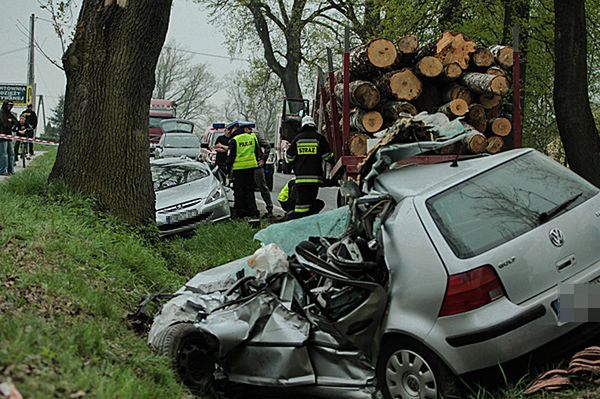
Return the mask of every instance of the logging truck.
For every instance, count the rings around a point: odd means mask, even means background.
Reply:
[[[336,162],[329,174],[329,180],[338,181],[358,177],[359,166],[367,154],[367,146],[374,133],[393,128],[399,118],[424,112],[445,114],[450,121],[460,118],[470,138],[477,137],[462,150],[470,154],[485,152],[492,154],[507,149],[520,147],[520,130],[519,63],[518,42],[513,48],[501,45],[485,46],[469,39],[461,33],[445,32],[436,40],[423,44],[413,35],[402,36],[394,41],[383,38],[374,39],[350,51],[347,31],[341,71],[334,69],[332,51],[328,49],[328,75],[319,69],[313,104],[313,116],[318,122],[320,132],[326,136],[335,155]],[[422,157],[413,162],[443,162],[458,154],[450,154]],[[504,100],[512,91],[512,102]],[[510,86],[509,77],[511,72],[514,86]]]

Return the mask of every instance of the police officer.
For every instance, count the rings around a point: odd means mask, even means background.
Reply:
[[[294,217],[298,218],[318,212],[318,208],[314,207],[318,194],[319,187],[323,182],[323,170],[322,165],[323,161],[333,162],[333,155],[325,138],[316,131],[316,125],[312,117],[306,115],[302,120],[300,132],[294,139],[287,151],[286,157],[288,162],[293,163],[294,167],[295,178],[296,203],[294,209]]]
[[[254,193],[255,183],[255,169],[258,168],[261,152],[258,140],[248,123],[243,123],[239,121],[234,121],[226,127],[231,130],[232,136],[228,146],[228,154],[226,163],[232,175],[234,194],[234,210],[235,216],[241,218],[245,217],[258,218],[259,214],[256,204]]]

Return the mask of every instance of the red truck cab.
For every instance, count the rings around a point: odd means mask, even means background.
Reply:
[[[176,117],[176,102],[172,100],[155,99],[151,99],[149,111],[149,128],[150,150],[150,154],[153,155],[156,146],[160,140],[163,133],[160,127],[160,122],[165,119],[171,119]]]

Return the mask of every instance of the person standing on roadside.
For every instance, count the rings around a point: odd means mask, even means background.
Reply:
[[[30,132],[33,133],[33,128],[27,123],[25,115],[21,114],[17,123],[13,128],[13,130],[17,137],[31,137]],[[14,145],[14,162],[18,162],[17,161],[19,157],[19,152],[21,145],[21,141],[17,140]],[[25,158],[27,153],[27,142],[23,142],[22,149],[21,159]]]
[[[241,218],[247,217],[258,218],[259,214],[256,204],[254,193],[255,183],[255,169],[258,168],[258,162],[261,156],[260,149],[256,135],[252,133],[252,129],[246,124],[237,121],[228,125],[227,129],[231,130],[232,136],[228,146],[228,154],[226,162],[228,168],[231,172],[233,182],[234,198],[234,213],[236,217]]]
[[[288,162],[293,163],[294,171],[296,177],[295,181],[296,201],[294,209],[293,217],[298,218],[319,212],[314,205],[317,199],[319,187],[323,182],[323,161],[333,162],[333,155],[325,137],[317,132],[315,123],[312,117],[306,115],[302,120],[300,132],[294,139],[287,151],[286,156]]]
[[[14,114],[12,114],[11,110],[14,105],[12,101],[4,101],[0,110],[0,134],[11,135],[13,127],[16,123],[16,118]],[[11,146],[10,152],[12,155],[12,139],[0,138],[0,174],[3,175],[9,174],[13,172],[14,158],[8,158],[8,146]]]
[[[33,109],[33,104],[29,103],[26,110],[21,113],[21,115],[25,116],[27,122],[31,128],[27,133],[27,137],[33,139],[35,136],[35,131],[37,127],[38,123],[38,119],[37,115]],[[28,148],[28,152],[29,156],[34,156],[34,146],[33,142],[32,142],[22,144]]]
[[[256,136],[262,153],[260,158],[258,162],[258,168],[255,169],[255,183],[258,188],[262,198],[266,205],[267,217],[273,216],[273,204],[268,186],[266,181],[265,170],[264,168],[269,156],[271,149],[271,147],[267,140],[266,140],[257,132],[253,132]]]
[[[229,171],[226,163],[227,159],[228,151],[228,147],[231,135],[231,131],[226,128],[224,134],[218,137],[215,142],[214,149],[216,153],[215,159],[215,163],[219,170],[220,174],[222,178],[222,183],[226,185],[227,176],[229,175]]]

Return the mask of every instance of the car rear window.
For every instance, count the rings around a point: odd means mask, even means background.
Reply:
[[[174,120],[170,120],[162,123],[161,125],[162,129],[166,132],[179,132],[192,133],[194,127],[193,123]]]
[[[188,164],[164,165],[152,165],[151,168],[155,191],[163,190],[172,187],[198,180],[209,176],[209,172],[203,164],[199,163],[195,164],[190,163]]]
[[[175,135],[169,134],[164,138],[164,143],[165,147],[170,148],[196,148],[200,146],[200,142],[198,137],[194,135]]]
[[[510,161],[447,190],[427,200],[427,207],[445,239],[457,257],[464,259],[478,255],[525,233],[540,225],[540,216],[571,200],[565,210],[575,207],[598,193],[598,189],[568,169],[537,152],[532,152]]]

